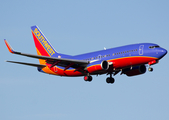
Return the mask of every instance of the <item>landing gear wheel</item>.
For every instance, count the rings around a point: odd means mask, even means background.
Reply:
[[[116,81],[115,80],[114,78],[111,78],[111,82],[112,84]]]
[[[110,77],[109,76],[106,80],[107,83],[109,83],[113,84],[115,81],[115,79]]]
[[[84,76],[84,80],[87,81],[91,82],[92,80],[92,76]]]
[[[92,76],[88,76],[88,81],[91,82],[92,80]]]
[[[110,78],[109,76],[106,80],[107,83],[110,83]]]
[[[153,70],[153,68],[149,67],[148,69],[151,73]]]

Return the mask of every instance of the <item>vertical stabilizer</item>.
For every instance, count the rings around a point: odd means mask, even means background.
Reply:
[[[37,52],[38,55],[49,56],[53,56],[53,55],[57,54],[56,50],[55,50],[47,39],[41,31],[37,26],[32,26],[31,29],[33,37],[35,44],[35,45]]]

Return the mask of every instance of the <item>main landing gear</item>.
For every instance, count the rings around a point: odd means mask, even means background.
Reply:
[[[107,77],[106,82],[109,83],[113,84],[115,81],[116,80],[112,77],[112,73],[110,73],[110,77]]]
[[[116,80],[112,77],[112,73],[110,73],[110,77],[107,77],[106,82],[109,83],[113,84],[115,81]],[[92,76],[88,75],[84,76],[84,81],[86,81],[91,82],[92,80]]]
[[[92,76],[88,75],[86,76],[84,76],[84,80],[87,81],[91,82],[92,80]]]

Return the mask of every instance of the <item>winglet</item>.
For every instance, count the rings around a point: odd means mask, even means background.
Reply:
[[[15,52],[9,44],[5,38],[4,41],[10,53],[15,53]]]

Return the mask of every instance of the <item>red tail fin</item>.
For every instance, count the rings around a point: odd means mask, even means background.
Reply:
[[[33,37],[35,44],[35,45],[37,52],[38,55],[49,56],[53,56],[54,54],[58,54],[57,53],[55,50],[44,35],[43,34],[37,26],[32,26],[31,28]]]

